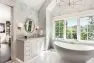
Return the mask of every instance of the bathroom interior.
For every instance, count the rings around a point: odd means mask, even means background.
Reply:
[[[94,0],[0,0],[0,63],[94,63],[94,3],[93,5]]]

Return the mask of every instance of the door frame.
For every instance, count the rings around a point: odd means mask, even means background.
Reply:
[[[12,24],[15,24],[14,19],[14,6],[11,6],[5,3],[1,3],[3,2],[1,0],[0,3],[5,5],[11,7],[11,60],[15,60],[16,58],[16,49],[15,44],[15,40],[14,36],[16,36],[14,32],[15,30],[14,31],[15,27],[14,29],[15,25]]]

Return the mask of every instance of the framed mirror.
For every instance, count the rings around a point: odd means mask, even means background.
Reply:
[[[27,18],[25,22],[24,28],[25,26],[25,31],[28,32],[32,33],[33,32],[35,28],[35,24],[33,20],[31,18]]]

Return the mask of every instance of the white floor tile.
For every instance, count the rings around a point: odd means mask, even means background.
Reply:
[[[47,52],[42,52],[42,54],[41,54],[29,62],[27,63],[65,63],[62,61],[64,60],[60,58],[59,55],[55,52],[50,51],[52,52],[49,51],[45,51]],[[94,63],[94,59],[92,59],[87,62],[88,63]]]
[[[26,63],[64,63],[63,59],[60,58],[58,54],[54,51],[53,52],[51,51],[44,51],[43,53],[42,51],[40,55],[35,57],[29,61],[25,62]],[[94,58],[93,58],[86,63],[94,63]],[[16,61],[14,62],[11,63],[20,63]]]

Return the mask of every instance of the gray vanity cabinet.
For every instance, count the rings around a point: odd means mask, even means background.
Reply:
[[[17,59],[21,59],[19,60],[24,61],[24,40],[21,40],[17,39],[16,43],[17,41],[16,46],[16,55]]]
[[[43,37],[39,38],[32,38],[25,40],[17,39],[17,54],[16,55],[18,59],[24,62],[26,62],[30,60],[33,60],[31,59],[35,57],[39,54],[41,54],[39,53],[43,50],[42,49],[45,39],[46,38]]]

